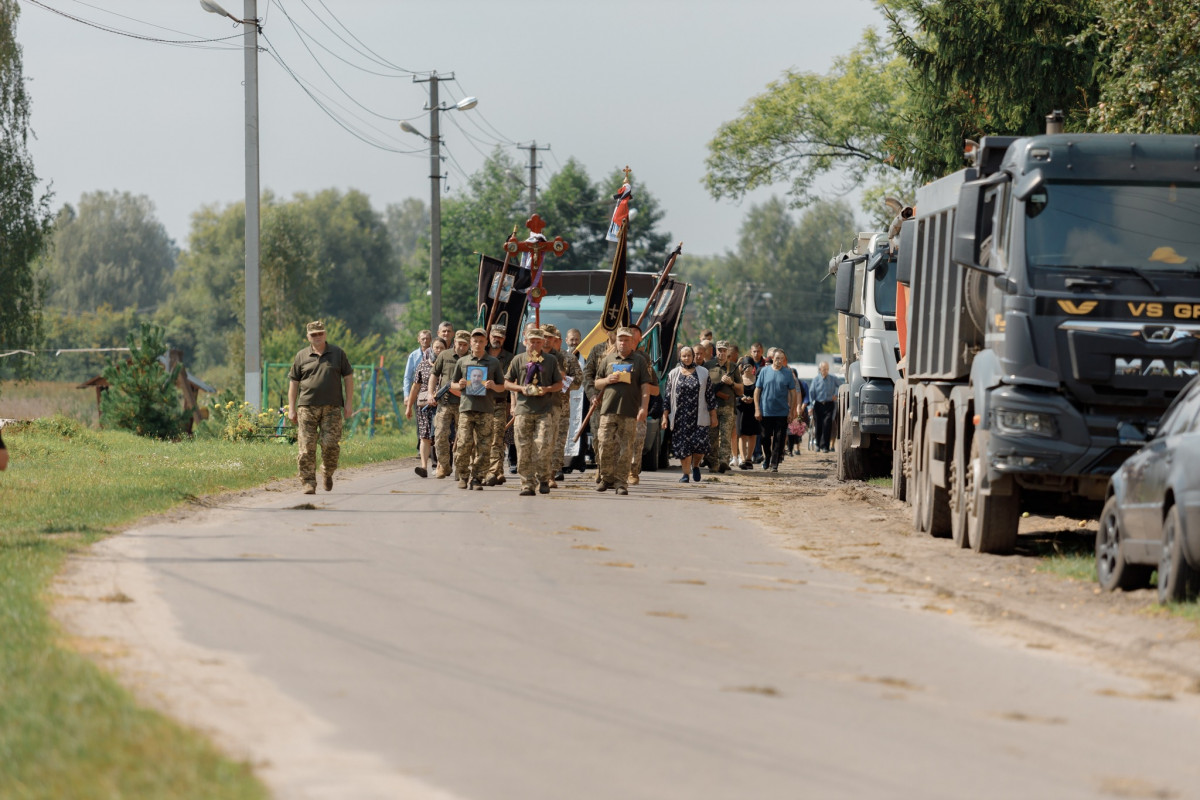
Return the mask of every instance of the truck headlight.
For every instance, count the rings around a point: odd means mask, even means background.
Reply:
[[[993,419],[996,427],[1000,433],[1022,435],[1029,435],[1053,438],[1058,437],[1057,422],[1053,415],[1044,413],[1032,412],[996,410]]]
[[[890,417],[891,408],[889,404],[881,403],[864,403],[862,407],[862,414],[865,416],[875,416]]]

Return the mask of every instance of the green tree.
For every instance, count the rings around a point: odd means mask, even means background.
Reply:
[[[815,200],[814,187],[818,178],[838,170],[849,187],[897,175],[896,156],[907,147],[908,125],[906,118],[910,68],[874,30],[867,30],[859,44],[846,56],[837,58],[828,73],[788,72],[746,103],[739,118],[722,124],[709,144],[704,185],[715,199],[740,199],[752,190],[787,182],[791,206],[801,207]]]
[[[27,349],[36,346],[40,338],[42,300],[35,274],[35,263],[47,244],[51,226],[48,193],[37,195],[38,180],[28,148],[30,102],[23,74],[22,51],[16,40],[16,27],[20,7],[14,0],[0,0],[0,283],[3,287],[3,303],[0,309],[0,350]],[[0,359],[0,375],[28,376],[33,362],[24,355]]]
[[[33,376],[38,380],[72,381],[81,382],[101,374],[109,360],[108,354],[97,352],[56,353],[60,349],[92,349],[125,347],[129,331],[137,330],[146,317],[131,306],[119,311],[105,305],[93,311],[74,314],[49,306],[45,311],[43,321],[44,347],[55,352],[38,359]]]
[[[989,135],[1033,135],[1043,131],[1045,116],[1054,109],[1065,110],[1068,129],[1083,129],[1089,105],[1099,94],[1095,77],[1095,44],[1080,36],[1096,16],[1093,0],[881,0],[895,50],[909,65],[909,98],[903,113],[907,128],[907,147],[890,150],[896,164],[929,181],[961,167],[964,140]]]
[[[609,268],[612,264],[606,261],[608,249],[605,239],[613,204],[591,180],[583,166],[575,158],[569,158],[559,171],[553,174],[538,200],[538,212],[547,222],[547,235],[560,235],[571,244],[568,252],[560,258],[549,258],[547,263],[548,268],[572,270]]]
[[[743,222],[736,251],[729,252],[702,272],[704,282],[696,292],[696,318],[701,326],[712,327],[718,337],[735,340],[744,351],[753,340],[784,348],[792,361],[811,360],[823,345],[827,323],[833,318],[833,282],[825,279],[829,257],[846,245],[854,231],[853,214],[844,202],[817,201],[797,220],[791,216],[783,199],[774,198],[749,209]]]
[[[1088,112],[1088,129],[1105,132],[1190,134],[1200,130],[1200,97],[1195,89],[1200,83],[1200,6],[1193,0],[1093,0],[1100,14],[1080,38],[1081,46],[1095,45],[1098,50],[1099,101]]]
[[[152,311],[166,298],[178,251],[162,223],[155,218],[154,206],[149,197],[123,192],[96,191],[82,195],[77,210],[68,204],[63,207],[56,218],[51,248],[45,260],[44,276],[47,282],[47,304],[74,313],[94,310],[103,305],[119,308],[131,306],[146,312]]]
[[[189,412],[183,411],[175,383],[181,371],[180,364],[168,371],[160,358],[166,351],[163,328],[143,322],[138,330],[128,333],[129,356],[115,356],[103,373],[110,387],[102,394],[101,417],[105,425],[134,432],[141,436],[163,439],[177,439],[182,435]]]

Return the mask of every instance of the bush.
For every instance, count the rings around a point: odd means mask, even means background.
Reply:
[[[138,330],[128,335],[129,355],[127,359],[121,356],[114,358],[103,373],[110,386],[103,394],[101,405],[101,418],[107,426],[132,431],[141,436],[162,439],[179,439],[183,433],[189,413],[181,409],[180,397],[175,384],[181,370],[179,365],[168,372],[158,357],[166,352],[163,328],[143,322]]]

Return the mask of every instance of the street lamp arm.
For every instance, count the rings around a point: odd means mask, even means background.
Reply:
[[[226,17],[239,24],[244,24],[244,20],[237,18],[217,3],[212,0],[200,0],[200,4],[203,10]]]

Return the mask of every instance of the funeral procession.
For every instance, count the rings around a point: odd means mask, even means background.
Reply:
[[[0,0],[0,800],[612,800],[1200,798],[1200,447],[1200,8],[1195,0],[885,0],[571,4],[290,0]]]

